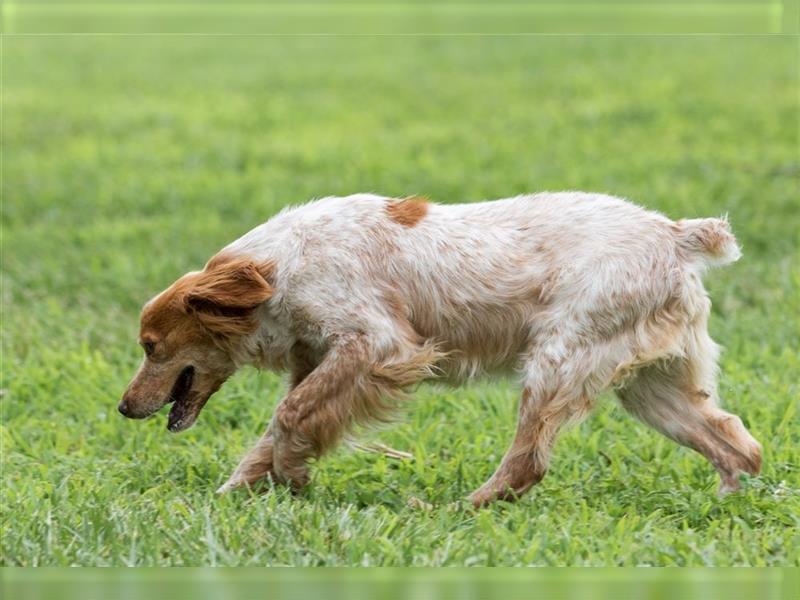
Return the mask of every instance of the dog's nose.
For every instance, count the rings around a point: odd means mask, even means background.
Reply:
[[[119,402],[118,407],[118,411],[124,416],[129,417],[129,408],[127,400],[124,398]]]

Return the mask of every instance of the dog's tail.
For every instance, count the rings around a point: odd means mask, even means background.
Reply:
[[[709,218],[681,220],[675,223],[676,240],[679,247],[686,252],[692,261],[704,266],[720,266],[734,262],[741,257],[741,251],[731,230],[727,218]]]

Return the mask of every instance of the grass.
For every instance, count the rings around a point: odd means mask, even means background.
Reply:
[[[20,565],[800,565],[800,430],[797,413],[800,326],[798,236],[800,224],[796,40],[788,37],[350,37],[19,37],[3,38],[3,197],[2,542],[0,564]],[[329,194],[374,191],[389,195],[425,194],[440,202],[471,201],[545,189],[586,189],[624,195],[676,218],[728,214],[746,254],[741,262],[706,277],[714,303],[711,331],[724,348],[720,389],[726,408],[740,415],[764,447],[764,473],[747,481],[743,493],[718,500],[716,473],[702,458],[634,422],[606,396],[589,420],[561,436],[548,477],[518,504],[500,504],[477,512],[436,509],[429,514],[405,508],[410,495],[443,505],[463,497],[492,473],[513,432],[517,389],[508,381],[479,382],[462,390],[423,385],[402,423],[373,437],[416,455],[409,462],[339,450],[316,464],[311,489],[297,498],[280,489],[262,496],[212,494],[264,427],[284,388],[280,375],[243,370],[213,398],[193,429],[175,437],[165,430],[165,414],[141,423],[118,416],[115,405],[141,357],[136,340],[138,308],[148,297],[287,204]]]

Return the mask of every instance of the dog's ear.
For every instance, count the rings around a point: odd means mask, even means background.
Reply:
[[[193,285],[188,291],[184,299],[184,306],[187,312],[195,315],[206,329],[213,334],[227,337],[252,333],[257,326],[256,309],[272,296],[273,290],[268,280],[272,270],[272,264],[259,266],[249,259],[238,258],[229,260],[213,260],[208,263],[203,271],[199,273]]]

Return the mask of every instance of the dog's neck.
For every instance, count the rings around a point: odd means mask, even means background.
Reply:
[[[269,306],[264,306],[259,315],[259,326],[253,333],[242,339],[236,348],[232,349],[232,356],[237,366],[251,365],[257,368],[278,372],[287,369],[289,354],[295,340],[287,324],[273,314]]]

